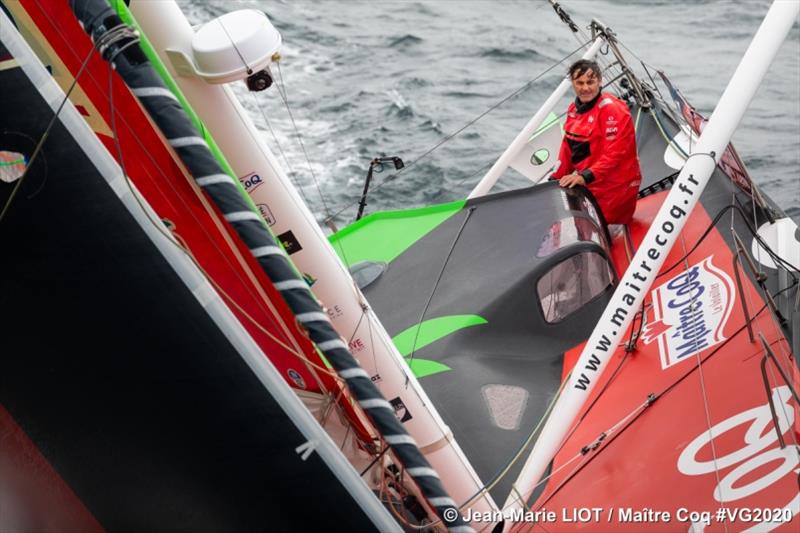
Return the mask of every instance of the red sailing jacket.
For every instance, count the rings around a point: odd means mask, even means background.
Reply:
[[[593,102],[582,105],[580,111],[574,102],[569,106],[564,129],[565,133],[559,153],[559,164],[550,179],[558,179],[575,171],[582,175],[601,208],[607,224],[626,224],[631,221],[641,180],[641,175],[635,141],[635,132],[628,107],[623,101],[607,93],[601,93]]]

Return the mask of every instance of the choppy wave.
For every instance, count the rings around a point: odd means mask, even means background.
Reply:
[[[465,5],[455,2],[385,0],[381,2],[276,1],[237,2],[236,7],[254,6],[267,12],[282,34],[285,45],[281,68],[289,88],[290,103],[328,204],[343,206],[358,199],[369,160],[379,154],[398,155],[410,163],[442,140],[576,48],[577,41],[545,2],[474,0]],[[614,29],[622,43],[650,65],[664,69],[697,109],[709,116],[769,5],[769,0],[742,3],[597,0],[593,2],[562,0],[561,4],[582,28],[595,16]],[[564,65],[558,66],[536,85],[502,106],[380,188],[370,198],[370,209],[394,209],[464,198],[481,176],[481,170],[502,152],[563,76]],[[800,85],[800,29],[794,27],[733,139],[756,181],[790,214],[800,214]],[[302,152],[280,100],[273,94],[262,104],[290,162],[303,183],[310,179]],[[191,21],[197,24],[232,8],[228,0],[180,0]],[[312,209],[322,211],[322,204],[315,186],[305,187]],[[520,177],[499,185],[501,190],[526,184]],[[258,108],[247,107],[260,128],[265,127]],[[246,104],[250,98],[241,86],[234,89]]]

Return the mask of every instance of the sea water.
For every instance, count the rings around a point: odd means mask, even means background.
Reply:
[[[574,35],[545,0],[529,1],[438,0],[417,2],[393,0],[369,1],[306,0],[237,2],[207,0],[180,3],[194,25],[233,9],[252,7],[265,11],[284,38],[280,68],[272,71],[285,88],[287,106],[275,87],[258,94],[248,93],[242,82],[234,90],[320,220],[335,213],[339,227],[353,220],[370,160],[378,155],[400,156],[408,167],[398,174],[388,167],[374,177],[367,212],[441,203],[464,198],[564,76],[565,68],[586,36]],[[635,71],[642,72],[640,61],[666,72],[690,102],[708,118],[771,3],[765,0],[733,2],[663,1],[564,1],[560,3],[583,31],[595,17],[614,30]],[[756,183],[796,220],[800,218],[800,30],[796,22],[732,139]],[[530,182],[509,170],[495,191],[524,186]],[[458,135],[442,143],[453,133],[472,123]],[[556,109],[562,112],[568,103],[567,97]]]

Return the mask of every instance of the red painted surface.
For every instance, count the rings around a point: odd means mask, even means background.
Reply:
[[[556,511],[557,520],[542,523],[545,531],[690,531],[689,512],[710,513],[704,532],[743,531],[758,524],[758,514],[790,506],[792,520],[773,525],[776,531],[798,531],[800,520],[793,514],[800,511],[799,472],[800,411],[786,384],[772,368],[769,390],[780,413],[785,411],[789,424],[780,431],[788,447],[782,452],[769,414],[768,395],[762,380],[760,365],[764,350],[759,341],[749,342],[741,300],[746,297],[751,316],[761,310],[752,323],[755,331],[763,333],[797,390],[800,379],[785,339],[755,286],[743,275],[744,294],[735,294],[730,314],[718,332],[726,339],[663,369],[658,342],[638,340],[636,350],[625,357],[624,349],[617,348],[593,393],[580,423],[554,460],[552,478],[532,509]],[[687,261],[692,266],[711,256],[713,265],[735,280],[730,249],[715,228]],[[696,242],[712,221],[700,204],[691,214],[683,233],[663,265],[672,267]],[[640,200],[632,229],[633,242],[639,246],[666,193],[662,193]],[[584,345],[565,353],[565,376],[574,365]],[[627,510],[644,511],[645,522],[628,521]],[[681,265],[655,282],[654,288],[684,271]],[[716,514],[744,512],[751,512],[750,517],[723,520]],[[597,448],[582,456],[581,449],[606,434]],[[726,488],[722,503],[714,497],[718,484]],[[647,515],[648,510],[670,512],[669,522],[663,516]],[[618,242],[614,257],[623,268],[627,261],[622,262]],[[650,393],[658,398],[650,407],[643,408]],[[601,508],[598,516],[580,509]],[[526,531],[532,526],[521,522],[516,529]],[[648,322],[653,322],[653,307],[649,307]],[[715,427],[713,442],[709,437],[709,427]],[[587,521],[580,521],[580,512],[589,514]],[[644,302],[653,305],[652,292]]]
[[[4,407],[0,404],[0,532],[37,533],[45,531],[52,533],[93,533],[105,531],[19,426]]]
[[[337,396],[352,419],[356,420],[348,395],[326,368],[313,345],[295,319],[293,314],[244,244],[205,195],[198,188],[184,167],[175,158],[135,98],[118,75],[109,69],[109,65],[95,51],[78,83],[98,110],[106,124],[111,124],[111,109],[108,95],[109,75],[113,80],[115,119],[128,177],[161,219],[168,219],[174,227],[174,231],[185,243],[210,280],[219,287],[223,299],[290,386],[316,392],[324,389]],[[21,4],[71,73],[75,75],[92,47],[90,40],[78,23],[66,2],[42,2],[38,0],[23,0]],[[113,138],[98,133],[99,138],[114,157],[119,158]],[[356,429],[363,438],[370,440],[365,425],[356,421]],[[288,377],[295,372],[301,376],[301,381]],[[309,370],[312,364],[317,370]]]

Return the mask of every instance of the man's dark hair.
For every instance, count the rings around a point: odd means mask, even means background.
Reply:
[[[574,79],[584,75],[587,71],[591,70],[598,79],[602,79],[602,73],[598,63],[592,60],[580,59],[574,63],[569,67],[568,72],[570,79]]]

